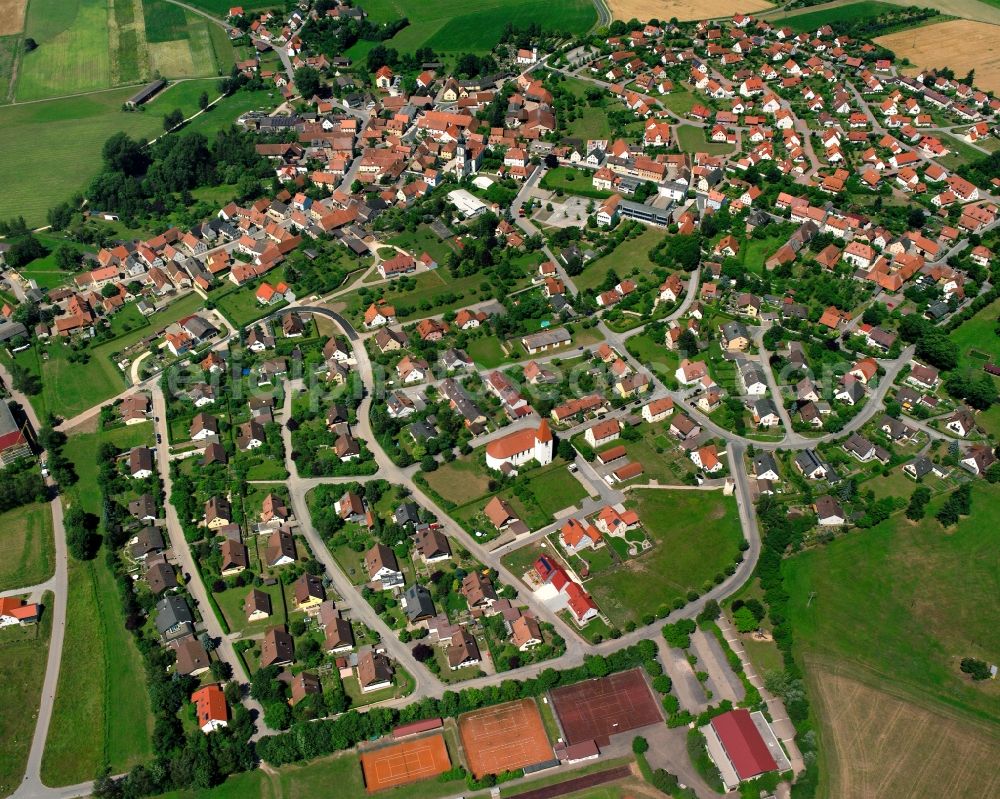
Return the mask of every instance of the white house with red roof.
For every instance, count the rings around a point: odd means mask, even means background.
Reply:
[[[486,447],[486,460],[488,468],[500,471],[504,470],[515,469],[533,460],[541,466],[551,464],[553,456],[553,437],[547,421],[543,419],[537,429],[529,428],[511,433],[488,443]]]

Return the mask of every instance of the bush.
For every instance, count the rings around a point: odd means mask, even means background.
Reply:
[[[643,736],[636,736],[632,742],[632,752],[638,755],[643,754],[649,750],[649,742]]]

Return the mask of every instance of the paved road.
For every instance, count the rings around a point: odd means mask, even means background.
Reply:
[[[165,396],[158,382],[152,389],[152,406],[154,415],[159,421],[155,422],[155,429],[161,440],[155,445],[157,466],[166,496],[165,509],[166,526],[174,558],[179,564],[186,578],[186,587],[202,617],[205,628],[211,638],[217,642],[216,655],[232,667],[234,678],[241,683],[249,683],[251,675],[246,672],[229,636],[225,633],[210,603],[207,591],[196,565],[174,505],[170,500],[173,489],[169,465],[169,429],[167,421]],[[255,700],[246,695],[244,701],[257,725],[257,737],[270,731],[264,722],[263,709]]]
[[[41,781],[41,764],[55,702],[64,643],[68,596],[68,555],[63,517],[62,501],[53,482],[47,477],[46,482],[54,494],[50,502],[55,552],[54,574],[48,581],[31,587],[4,592],[4,596],[29,592],[32,599],[40,599],[45,590],[53,593],[53,603],[44,611],[52,614],[52,627],[40,703],[24,777],[14,796],[20,799],[32,799],[37,796],[46,795],[49,790]],[[42,427],[34,409],[27,397],[13,387],[13,380],[6,367],[0,364],[0,374],[13,400],[19,404],[36,433]]]

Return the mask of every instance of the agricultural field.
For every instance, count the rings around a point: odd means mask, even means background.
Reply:
[[[21,38],[17,36],[0,36],[0,105],[11,101],[11,83],[21,46]]]
[[[440,0],[431,4],[420,0],[372,0],[365,7],[372,22],[389,22],[406,16],[411,24],[386,43],[402,51],[410,51],[425,45],[441,52],[467,52],[486,53],[495,46],[508,22],[519,28],[532,23],[540,24],[544,30],[557,32],[584,33],[596,22],[596,11],[590,0],[550,0],[540,14],[538,5],[528,0],[484,0],[473,8],[462,0]]]
[[[0,714],[0,795],[7,796],[14,792],[21,780],[28,757],[37,718],[37,710],[41,697],[52,625],[50,613],[43,611],[42,623],[24,628],[10,627],[0,630],[0,674],[4,675],[0,683],[0,706],[6,710]],[[41,600],[44,607],[52,607],[53,594],[46,592]]]
[[[27,0],[0,0],[0,36],[11,36],[22,32],[24,25],[24,19]]]
[[[225,18],[229,10],[234,4],[228,0],[189,0],[186,4],[202,10],[219,18]],[[260,10],[279,7],[281,5],[265,0],[249,0],[240,4],[246,13],[256,10]]]
[[[634,501],[625,503],[636,508],[653,548],[618,567],[605,571],[586,581],[585,586],[594,597],[602,611],[618,626],[630,620],[639,623],[644,615],[654,613],[661,607],[685,596],[689,589],[704,590],[705,581],[711,584],[716,575],[732,564],[742,538],[742,534],[735,501],[716,492],[650,489],[637,489],[631,492]]]
[[[43,503],[34,503],[14,509],[0,515],[0,591],[36,585],[49,579],[54,571],[54,545],[51,512],[49,506]]]
[[[1000,686],[990,680],[976,685],[958,670],[961,657],[993,658],[1000,645],[1000,633],[981,603],[999,591],[994,530],[1000,522],[1000,489],[978,481],[973,490],[973,515],[960,521],[953,533],[944,534],[933,516],[942,499],[931,500],[926,519],[914,524],[899,514],[876,527],[790,559],[785,563],[786,587],[792,599],[788,607],[798,658],[804,663],[819,711],[829,796],[894,796],[987,795],[998,792],[997,773],[986,765],[999,744],[995,724],[1000,706]]]
[[[189,77],[200,77],[218,74],[233,64],[233,50],[223,29],[203,17],[164,0],[143,0],[145,24],[145,34],[151,70],[170,78]]]
[[[995,727],[952,715],[936,707],[929,707],[896,695],[888,683],[876,687],[816,664],[811,674],[821,722],[829,797],[873,797],[904,796],[914,799],[934,799],[941,796],[991,796],[1000,792],[1000,777],[991,765],[1000,740]]]
[[[943,52],[947,54],[947,66],[960,76],[974,69],[977,86],[985,90],[1000,91],[1000,33],[995,25],[969,20],[952,20],[894,33],[874,39],[876,43],[893,51],[898,58],[908,58],[916,69],[941,66]],[[944,52],[941,47],[948,42],[962,42],[962,47],[948,47]]]
[[[786,588],[792,598],[788,608],[799,656],[835,667],[850,667],[862,681],[885,681],[920,704],[939,703],[972,718],[995,720],[1000,703],[1000,684],[973,684],[959,672],[958,661],[967,656],[990,660],[1000,648],[1000,633],[989,613],[982,613],[982,601],[999,593],[995,531],[1000,523],[1000,488],[978,481],[973,489],[972,516],[964,519],[947,535],[933,517],[944,498],[931,500],[926,519],[913,524],[900,514],[861,534],[848,536],[785,561]]]
[[[106,0],[33,0],[29,5],[24,34],[34,39],[39,45],[37,49],[22,56],[17,78],[16,94],[18,102],[61,96],[111,87],[111,63],[108,6]]]
[[[636,18],[643,20],[653,19],[668,20],[675,17],[680,21],[697,20],[731,16],[735,13],[752,13],[771,8],[771,4],[762,0],[665,0],[608,0],[607,4],[614,19],[625,20]]]
[[[874,18],[887,11],[893,10],[893,4],[879,0],[863,0],[859,2],[833,5],[804,13],[792,13],[787,16],[774,20],[774,23],[789,27],[798,32],[810,32],[832,22],[848,22],[866,18]]]
[[[0,107],[0,149],[10,162],[25,166],[8,174],[6,189],[0,196],[0,219],[23,215],[30,225],[45,225],[46,210],[84,188],[100,169],[102,144],[115,132],[124,131],[134,137],[152,138],[162,133],[162,117],[177,107],[189,115],[197,111],[197,97],[202,89],[214,90],[210,82],[202,82],[198,91],[189,97],[189,81],[169,87],[145,106],[142,112],[129,113],[121,111],[122,102],[135,92],[132,88],[117,89],[83,96],[28,104]],[[220,119],[226,109],[218,108],[200,118]],[[45,153],[45,159],[37,157],[40,151]]]

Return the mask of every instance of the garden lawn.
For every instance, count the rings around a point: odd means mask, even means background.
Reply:
[[[711,142],[706,139],[704,128],[688,125],[677,125],[676,130],[676,135],[680,149],[685,152],[692,153],[703,152],[713,155],[727,154],[734,150],[734,146],[720,142]]]
[[[245,600],[253,587],[247,586],[229,589],[223,592],[214,594],[216,601],[232,632],[241,633],[244,637],[255,634],[263,634],[269,627],[287,622],[287,611],[284,597],[283,584],[279,581],[275,585],[258,587],[272,598],[272,616],[258,622],[248,622],[243,608]]]
[[[532,476],[530,484],[538,505],[542,511],[550,515],[571,506],[575,506],[589,496],[581,482],[563,466],[556,468],[551,468]]]
[[[11,627],[0,630],[0,684],[0,727],[0,795],[8,796],[17,788],[24,773],[37,718],[37,709],[40,703],[51,631],[51,612],[45,611],[39,624],[25,628]],[[53,594],[46,592],[42,598],[43,607],[52,608]]]
[[[598,190],[593,187],[592,174],[590,170],[577,169],[569,167],[557,167],[546,172],[541,182],[541,188],[551,191],[562,190],[567,193],[590,198],[603,199],[611,196],[612,192]],[[594,135],[588,138],[599,138]]]
[[[441,239],[426,225],[420,225],[414,233],[408,230],[398,234],[389,239],[389,243],[405,249],[412,254],[414,258],[418,258],[426,251],[441,266],[445,265],[450,254],[454,251],[448,242]],[[383,251],[383,256],[389,257],[389,252]]]
[[[213,292],[210,296],[226,319],[239,326],[245,326],[266,316],[284,307],[287,303],[282,301],[273,305],[263,305],[256,299],[256,291],[264,280],[262,279],[249,285],[229,290],[225,289],[220,293]]]
[[[52,576],[54,569],[54,544],[51,511],[47,503],[33,503],[0,514],[0,590],[6,590],[27,587],[44,582]]]
[[[624,278],[637,270],[639,274],[651,274],[657,265],[649,259],[648,252],[667,235],[666,231],[654,228],[646,228],[637,236],[627,239],[608,255],[598,259],[589,264],[580,275],[573,279],[579,290],[595,289],[602,284],[610,270],[614,269],[619,278]]]
[[[653,545],[652,549],[587,581],[586,586],[604,613],[619,627],[629,620],[640,622],[644,614],[655,613],[660,606],[668,605],[691,589],[702,591],[704,583],[733,563],[743,537],[735,501],[716,492],[638,489],[631,492],[634,499],[625,504],[635,507]]]
[[[470,457],[456,459],[449,463],[442,464],[436,471],[423,473],[429,486],[444,499],[458,505],[482,496],[489,490],[489,478],[484,469],[478,462]]]
[[[494,335],[488,335],[471,339],[466,346],[466,352],[477,365],[483,368],[494,368],[506,362],[516,360],[516,356],[509,357],[504,355],[500,342]]]
[[[784,563],[785,585],[791,598],[787,612],[793,628],[797,656],[820,661],[859,675],[863,679],[891,682],[894,692],[943,703],[968,715],[995,722],[1000,701],[1000,687],[995,683],[974,685],[959,672],[958,663],[962,657],[977,657],[992,663],[1000,646],[1000,632],[993,613],[983,611],[1000,595],[997,532],[1000,528],[1000,487],[979,481],[974,484],[971,516],[962,519],[953,532],[945,533],[933,517],[944,498],[932,499],[926,519],[914,525],[899,514],[873,528],[838,538],[828,545],[799,554]]]

